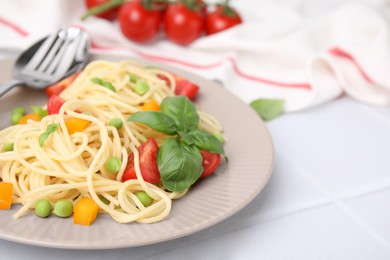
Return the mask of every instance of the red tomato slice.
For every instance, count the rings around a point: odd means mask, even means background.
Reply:
[[[221,155],[219,154],[212,153],[205,150],[200,150],[203,160],[203,162],[202,162],[204,170],[201,176],[201,178],[204,178],[212,174],[216,170],[220,163],[221,159]]]
[[[160,173],[158,169],[157,162],[157,157],[158,145],[154,139],[150,139],[138,148],[140,161],[140,167],[142,176],[145,181],[150,183],[155,184],[160,181]],[[125,170],[122,177],[122,181],[133,179],[137,179],[134,164],[134,156],[132,153],[128,158],[128,162]]]
[[[195,84],[189,81],[184,79],[179,79],[181,80],[176,79],[176,85],[175,94],[178,95],[184,95],[188,97],[189,99],[193,100],[196,96],[199,90],[199,87]]]
[[[58,95],[67,87],[74,81],[81,72],[78,72],[74,74],[46,88],[45,91],[48,96],[57,95]]]
[[[45,91],[48,96],[57,95],[59,95],[65,88],[64,84],[56,83],[46,88]]]
[[[171,83],[169,79],[168,80],[168,76],[167,78],[166,76],[161,74],[157,74],[157,77],[166,82],[166,85],[169,87],[171,87]]]
[[[48,114],[50,115],[54,114],[58,114],[61,107],[65,102],[67,100],[65,100],[57,95],[53,95],[49,98],[47,106]]]
[[[199,87],[195,84],[185,79],[173,74],[174,78],[175,78],[176,84],[175,94],[178,95],[184,95],[188,97],[189,99],[193,100],[196,96],[199,90]],[[161,79],[165,81],[168,87],[172,87],[171,86],[169,79],[165,76],[160,74],[156,75]]]

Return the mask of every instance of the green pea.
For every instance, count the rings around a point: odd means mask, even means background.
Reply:
[[[109,172],[114,173],[118,173],[120,169],[122,161],[117,157],[113,156],[108,159],[106,163],[106,168]]]
[[[12,109],[12,113],[24,114],[23,115],[26,113],[26,110],[22,107],[19,106],[15,107]]]
[[[13,109],[11,113],[11,121],[12,125],[14,125],[18,124],[20,120],[26,113],[25,109],[22,107],[17,107],[13,108]]]
[[[108,82],[104,82],[102,86],[114,92],[116,92],[116,87],[115,89],[114,85],[111,84],[113,83]]]
[[[13,151],[14,149],[14,144],[12,143],[5,143],[3,146],[3,150],[6,151]]]
[[[116,92],[116,90],[114,86],[110,82],[102,80],[103,79],[97,78],[95,77],[90,79],[93,83],[98,84],[106,88],[112,90],[110,91]]]
[[[141,81],[137,81],[137,83],[135,85],[134,90],[137,94],[141,95],[141,96],[145,94],[149,89],[150,88],[148,83],[146,81],[140,80]]]
[[[66,200],[58,200],[54,205],[54,209],[53,213],[58,216],[61,217],[65,218],[71,216],[73,212],[73,205],[70,201]]]
[[[132,83],[136,83],[138,79],[137,76],[133,75],[134,74],[129,74],[129,79]]]
[[[108,123],[108,125],[113,126],[117,129],[119,130],[123,125],[123,123],[121,119],[119,118],[115,118],[111,119]]]
[[[44,218],[48,217],[51,213],[51,204],[48,200],[44,199],[40,199],[35,205],[35,214],[40,217]]]
[[[146,207],[150,206],[152,203],[152,198],[145,192],[143,191],[139,191],[135,193],[135,194],[142,204]]]
[[[42,107],[38,106],[32,106],[32,110],[38,115],[39,115],[40,118],[42,118],[48,115],[48,113],[47,109],[43,109]]]

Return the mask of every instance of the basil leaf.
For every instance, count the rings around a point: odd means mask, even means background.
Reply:
[[[177,132],[179,136],[183,139],[186,144],[190,145],[194,144],[194,142],[191,135],[184,131],[179,131]]]
[[[158,167],[160,172],[162,182],[167,189],[174,192],[180,192],[189,188],[201,175],[203,171],[202,161],[202,157],[198,149],[193,145],[189,145],[175,138],[169,138],[161,145],[158,151],[157,158]]]
[[[192,102],[188,98],[184,96],[176,96],[174,97],[168,97],[163,100],[161,104],[160,111],[164,113],[173,118],[176,123],[178,130],[189,131],[189,130],[197,128],[199,123],[199,116],[197,112],[196,108]]]
[[[172,118],[165,114],[159,111],[146,111],[144,112],[138,112],[132,115],[128,118],[128,121],[137,122],[144,124],[157,131],[162,132],[169,135],[174,135],[176,132],[176,127],[175,122]]]
[[[224,154],[224,149],[222,143],[216,136],[205,131],[200,129],[196,129],[188,133],[191,136],[194,143],[197,147],[201,149],[206,150],[213,153]]]
[[[268,121],[273,119],[277,117],[283,113],[284,109],[285,101],[281,99],[258,99],[251,102],[250,105],[259,115],[263,120]]]
[[[58,129],[58,124],[54,123],[53,124],[49,124],[47,127],[46,132],[50,134],[54,132]]]
[[[39,143],[42,148],[45,142],[48,138],[50,134],[49,134],[45,132],[43,133],[39,136]]]
[[[47,127],[46,131],[39,136],[39,143],[42,148],[44,144],[50,135],[51,134],[57,130],[58,128],[58,124],[49,124]]]

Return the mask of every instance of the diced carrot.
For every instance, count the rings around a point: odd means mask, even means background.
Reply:
[[[27,124],[27,121],[30,119],[36,121],[40,121],[41,119],[41,118],[38,114],[34,113],[30,113],[25,115],[19,120],[19,124]]]
[[[94,201],[92,198],[86,197],[84,197],[78,201],[75,205],[73,219],[74,217],[74,224],[77,224],[87,226],[91,225],[96,219],[98,212],[99,207],[98,206]]]
[[[141,108],[142,111],[159,111],[160,109],[160,105],[153,99],[151,99],[151,100],[145,103]]]
[[[13,185],[12,183],[4,182],[0,182],[0,209],[10,209],[11,207],[12,201]]]
[[[65,124],[68,130],[69,134],[72,134],[76,132],[81,132],[85,130],[90,123],[90,121],[74,117],[72,117],[70,118],[65,120]]]

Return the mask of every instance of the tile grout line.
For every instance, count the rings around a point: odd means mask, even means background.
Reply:
[[[304,211],[309,210],[327,205],[334,204],[340,208],[344,212],[356,223],[358,227],[362,229],[370,236],[377,240],[383,246],[387,249],[389,249],[389,245],[380,235],[376,234],[376,232],[371,230],[367,225],[342,203],[336,199],[333,198],[326,193],[328,200],[324,200],[316,203],[310,203],[302,207],[290,210],[287,212],[278,212],[274,214],[265,215],[262,220],[258,221],[254,221],[243,225],[237,225],[234,229],[230,229],[226,232],[221,232],[213,233],[213,235],[197,239],[194,241],[188,242],[183,245],[178,245],[173,247],[151,255],[145,259],[153,259],[159,255],[174,250],[178,248],[190,246],[197,243],[207,240],[222,236],[227,234],[235,232],[238,230],[249,228],[253,226],[261,224],[282,218],[287,217],[291,215],[297,214]],[[325,192],[323,188],[319,188],[321,192]]]
[[[235,229],[230,229],[226,232],[217,232],[213,235],[197,239],[194,241],[189,241],[182,245],[175,246],[158,253],[154,253],[147,257],[147,259],[153,259],[159,255],[177,249],[177,248],[189,246],[197,243],[237,231],[238,230],[248,228],[252,226],[261,224],[275,220],[315,208],[327,205],[334,204],[343,212],[353,220],[357,226],[383,246],[390,251],[390,244],[372,229],[346,206],[341,200],[350,199],[354,196],[360,197],[372,193],[389,188],[390,188],[390,179],[385,184],[379,183],[368,188],[345,193],[339,196],[331,196],[330,192],[312,177],[303,170],[295,163],[288,159],[291,162],[301,175],[322,192],[328,199],[313,203],[309,203],[303,206],[283,212],[279,211],[272,214],[264,215],[262,219],[258,221],[253,221],[243,225],[238,225]],[[285,159],[287,157],[281,156]]]
[[[346,214],[364,231],[370,236],[374,238],[379,244],[383,246],[389,251],[390,251],[390,243],[379,234],[371,227],[366,223],[341,201],[335,200],[334,202],[336,206],[337,206]]]
[[[390,179],[389,179],[384,182],[379,182],[369,186],[370,187],[356,189],[342,193],[339,195],[334,197],[336,201],[337,200],[345,200],[352,199],[365,196],[373,193],[382,191],[390,188]]]
[[[368,225],[358,216],[341,201],[344,196],[340,197],[336,197],[332,196],[330,192],[313,177],[295,163],[282,155],[285,159],[290,161],[293,166],[297,169],[299,174],[300,174],[316,187],[321,192],[327,197],[328,197],[330,202],[333,203],[343,212],[349,217],[351,218],[354,223],[368,235],[390,252],[390,243],[388,242],[379,234]],[[375,192],[374,190],[370,190],[369,192],[363,193],[358,194],[359,197],[369,193]],[[349,194],[350,199],[352,194]]]
[[[319,202],[311,203],[306,204],[305,206],[294,209],[292,209],[287,212],[276,212],[276,214],[272,214],[266,215],[261,220],[257,221],[253,221],[249,223],[241,225],[236,225],[235,228],[227,230],[226,232],[217,232],[212,235],[200,238],[194,241],[188,242],[183,245],[178,245],[169,249],[164,250],[161,252],[150,255],[145,259],[152,259],[162,253],[165,253],[174,250],[178,248],[190,246],[197,243],[225,235],[231,233],[235,232],[238,230],[246,229],[256,225],[258,225],[279,219],[305,211],[320,207],[334,203],[333,200],[324,200]],[[230,221],[228,219],[219,224],[221,224],[226,221]]]
[[[246,229],[251,227],[257,225],[265,223],[282,218],[302,212],[308,210],[326,205],[333,203],[333,201],[328,200],[320,202],[314,203],[309,203],[309,204],[299,208],[293,209],[287,212],[282,213],[277,211],[276,216],[269,216],[272,214],[267,215],[261,220],[257,221],[253,221],[249,223],[241,225],[236,225],[235,228],[227,230],[226,232],[216,232],[211,235],[197,239],[193,241],[189,241],[182,245],[178,245],[162,251],[157,253],[154,253],[143,259],[153,259],[157,256],[164,253],[174,250],[178,248],[190,246],[197,243],[218,237],[222,237],[224,235],[235,232],[238,230]],[[219,224],[229,221],[229,218]]]

